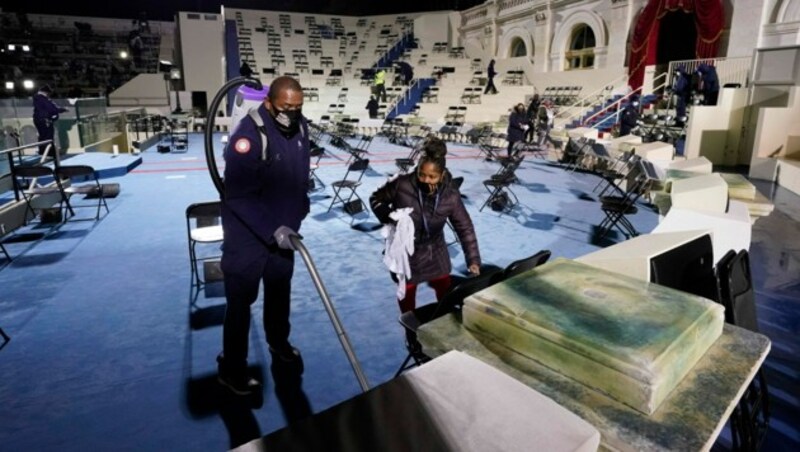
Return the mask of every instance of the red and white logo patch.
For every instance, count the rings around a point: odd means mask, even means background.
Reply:
[[[234,148],[238,153],[245,154],[249,152],[251,146],[249,140],[246,138],[240,138],[236,142],[235,141]]]

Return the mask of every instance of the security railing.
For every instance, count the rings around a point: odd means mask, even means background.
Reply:
[[[668,74],[674,74],[676,70],[680,68],[688,74],[694,73],[701,64],[706,64],[715,68],[719,79],[720,87],[729,84],[737,84],[742,87],[747,87],[751,79],[750,73],[752,61],[752,57],[734,57],[732,58],[716,58],[672,61],[669,64]]]

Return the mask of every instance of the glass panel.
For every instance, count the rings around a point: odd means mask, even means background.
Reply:
[[[586,26],[584,30],[585,30],[584,48],[594,48],[596,45],[594,33],[590,27]]]
[[[574,30],[571,41],[569,49],[572,50],[579,50],[583,48],[583,34],[584,26],[579,26]]]

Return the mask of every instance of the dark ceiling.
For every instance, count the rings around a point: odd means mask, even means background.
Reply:
[[[361,0],[232,0],[222,2],[218,0],[139,0],[135,1],[81,0],[50,2],[34,2],[19,0],[3,0],[2,9],[6,12],[17,12],[95,17],[138,18],[143,12],[148,19],[172,21],[177,11],[218,12],[221,4],[231,8],[241,8],[261,10],[304,12],[322,14],[363,15],[398,14],[422,11],[461,10],[483,3],[484,0],[413,0],[391,1]]]

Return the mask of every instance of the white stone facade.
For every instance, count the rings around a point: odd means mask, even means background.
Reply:
[[[503,59],[510,57],[513,45],[518,39],[525,43],[528,57],[535,72],[541,73],[565,71],[565,54],[573,28],[584,23],[593,30],[596,40],[594,69],[626,68],[632,33],[639,13],[647,5],[647,0],[489,0],[483,4],[462,12],[460,30],[461,45],[466,47],[470,56]],[[783,46],[800,44],[800,0],[723,0],[725,20],[718,57],[733,57],[752,56],[756,48]]]

